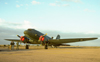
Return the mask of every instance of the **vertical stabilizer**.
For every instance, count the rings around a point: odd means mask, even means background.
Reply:
[[[58,34],[56,38],[56,39],[60,39],[60,35]]]

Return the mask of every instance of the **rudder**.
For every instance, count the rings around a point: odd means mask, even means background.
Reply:
[[[56,38],[56,39],[60,39],[60,35],[58,34]]]

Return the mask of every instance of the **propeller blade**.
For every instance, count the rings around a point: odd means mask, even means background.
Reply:
[[[43,37],[47,35],[47,33],[43,35]]]
[[[20,36],[18,34],[17,36],[20,38]]]

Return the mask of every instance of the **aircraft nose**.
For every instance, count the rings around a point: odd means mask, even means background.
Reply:
[[[29,34],[28,30],[26,30],[25,29],[24,34]]]

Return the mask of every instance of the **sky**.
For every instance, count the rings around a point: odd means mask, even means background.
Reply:
[[[1,38],[0,44],[8,44],[10,43],[4,40],[6,38],[17,38],[16,34],[23,35],[23,31],[29,28],[33,28],[40,31],[40,32],[47,33],[48,33],[48,36],[52,36],[56,37],[58,33],[59,35],[60,33],[61,38],[71,38],[88,37],[100,37],[100,28],[99,30],[100,22],[100,0],[0,0],[0,40]],[[71,45],[89,46],[100,46],[100,39],[96,40],[94,40],[92,41],[72,43]]]

